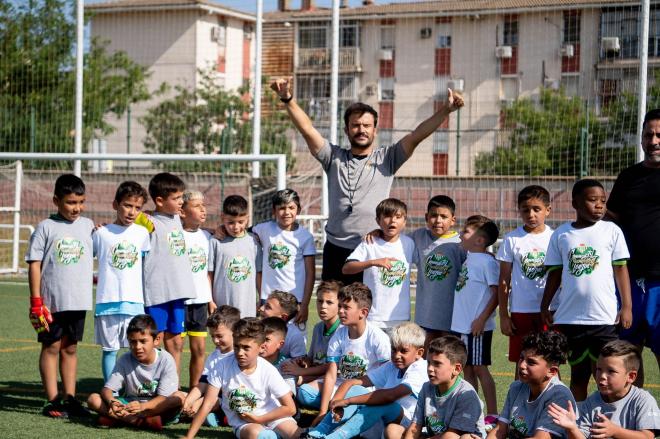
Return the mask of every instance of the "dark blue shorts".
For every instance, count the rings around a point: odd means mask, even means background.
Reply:
[[[632,312],[633,316],[633,320],[631,328],[620,331],[619,337],[636,345],[649,347],[656,355],[660,355],[660,280],[638,282],[631,279]]]
[[[174,301],[166,302],[161,304],[145,307],[145,311],[155,320],[159,332],[167,332],[173,334],[179,334],[185,331],[185,308],[184,299],[179,299]]]

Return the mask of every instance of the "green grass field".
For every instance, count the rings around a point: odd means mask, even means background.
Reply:
[[[40,347],[27,317],[28,307],[28,285],[20,280],[18,282],[0,281],[0,299],[3,305],[0,311],[0,430],[2,438],[44,437],[54,439],[60,435],[64,438],[101,436],[105,438],[124,437],[129,433],[134,437],[180,437],[188,429],[188,424],[170,425],[161,433],[154,433],[123,429],[102,430],[95,427],[95,419],[73,420],[56,420],[43,417],[40,413],[44,400],[37,364]],[[91,393],[100,390],[103,384],[100,366],[100,348],[93,344],[93,313],[88,313],[84,340],[78,347],[78,397],[83,400]],[[513,379],[513,364],[506,359],[508,350],[506,338],[496,331],[493,343],[493,363],[491,370],[497,384],[498,406],[502,406],[509,385]],[[656,398],[660,398],[660,374],[651,354],[645,349],[644,361],[647,366],[647,388]],[[228,429],[220,430],[204,427],[197,437],[224,437],[228,439],[233,436]],[[318,319],[313,308],[310,312],[309,330]],[[569,379],[569,370],[565,365],[561,371],[562,377],[567,384]],[[182,372],[182,385],[187,388],[188,374],[186,370]],[[185,370],[190,355],[186,351],[183,364]],[[213,348],[208,340],[208,352]]]

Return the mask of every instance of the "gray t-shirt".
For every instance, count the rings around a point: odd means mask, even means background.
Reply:
[[[575,400],[570,390],[555,376],[550,381],[540,395],[533,401],[529,402],[530,390],[528,385],[520,381],[514,381],[510,386],[503,409],[498,420],[509,425],[508,437],[515,439],[533,436],[537,430],[545,431],[552,436],[566,438],[566,431],[555,424],[548,412],[548,408],[552,402],[566,409],[569,400],[576,407]]]
[[[122,355],[117,362],[113,371],[105,386],[115,392],[123,391],[122,396],[146,401],[157,396],[169,396],[177,391],[179,384],[175,361],[171,355],[165,350],[156,349],[156,359],[154,363],[147,365],[140,363],[129,351]]]
[[[214,272],[212,289],[213,293],[213,300],[218,306],[226,304],[233,306],[239,309],[242,317],[255,317],[257,297],[256,291],[256,273],[262,271],[262,250],[254,235],[247,233],[242,237],[238,238],[228,236],[221,240],[211,238],[207,271]]]
[[[156,212],[150,217],[155,227],[150,239],[151,250],[144,259],[144,286],[145,306],[152,306],[180,299],[188,299],[196,296],[190,262],[187,254],[182,225],[178,215],[168,215]]]
[[[459,243],[455,242],[453,238],[448,238],[453,240],[441,244],[425,254],[418,251],[417,265],[418,269],[415,312],[415,322],[422,327],[435,330],[451,331],[454,296],[454,291],[462,265],[466,258],[466,253]],[[428,245],[424,246],[426,240],[431,241],[430,237],[425,237],[420,233],[415,242],[417,249],[428,249]],[[425,228],[422,232],[426,231],[430,234]],[[422,246],[418,245],[419,240]]]
[[[68,221],[57,215],[53,215],[39,223],[30,238],[25,258],[25,262],[36,261],[41,261],[41,296],[45,305],[53,312],[92,310],[93,266],[93,248],[92,235],[94,228],[94,224],[89,218],[79,217],[73,222]]]
[[[325,325],[322,321],[316,324],[313,329],[311,343],[308,352],[308,356],[314,365],[322,365],[326,363],[327,351],[329,342],[335,332],[341,325],[338,319],[327,334]]]
[[[605,402],[597,390],[579,405],[579,417],[577,421],[578,428],[587,439],[591,436],[590,430],[595,422],[599,422],[598,413],[605,415],[615,424],[629,430],[651,430],[656,437],[660,432],[660,411],[654,397],[647,391],[632,386],[627,395],[621,399],[612,403]]]
[[[344,248],[355,249],[366,233],[378,227],[375,218],[375,209],[379,202],[388,197],[395,173],[403,164],[408,159],[400,142],[391,146],[375,148],[370,155],[363,157],[355,157],[349,149],[344,149],[336,145],[331,145],[327,140],[315,157],[321,164],[328,177],[328,196],[331,209],[326,227],[327,239],[333,244]]]
[[[440,396],[437,391],[437,387],[429,382],[425,383],[420,391],[412,422],[421,427],[426,427],[428,436],[438,435],[450,428],[466,433],[484,437],[486,436],[482,411],[482,403],[473,386],[459,376],[455,383],[448,391]]]

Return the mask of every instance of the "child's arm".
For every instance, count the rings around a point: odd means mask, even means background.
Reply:
[[[510,291],[511,291],[511,273],[513,264],[510,262],[500,261],[500,271],[498,289],[498,299],[500,322],[501,331],[503,335],[510,336],[514,335],[516,330],[515,326],[512,321],[508,311]]]
[[[336,362],[329,362],[328,368],[326,372],[321,390],[321,401],[318,415],[313,421],[312,425],[317,425],[323,418],[328,411],[328,407],[337,377],[337,373],[338,367]]]
[[[184,401],[183,406],[181,410],[182,413],[188,416],[195,416],[194,403],[202,397],[208,387],[207,383],[203,383],[199,382],[198,385],[191,389]]]
[[[499,420],[496,425],[492,430],[487,433],[487,439],[506,439],[508,434],[508,424]]]
[[[305,274],[305,279],[303,297],[299,307],[299,311],[295,319],[296,324],[305,323],[308,319],[309,304],[311,299],[315,278],[315,256],[310,255],[304,256]]]
[[[619,264],[616,260],[613,264],[613,268],[615,280],[621,299],[621,308],[616,319],[623,329],[627,329],[631,327],[632,321],[632,308],[629,273],[627,267],[624,263]]]
[[[421,437],[422,431],[421,427],[415,422],[412,422],[408,428],[407,428],[403,437],[403,439],[418,439]]]
[[[495,310],[498,304],[498,293],[497,286],[493,285],[490,285],[489,288],[491,296],[486,306],[480,315],[472,322],[471,329],[472,335],[479,336],[483,334],[485,325],[490,316]]]
[[[258,271],[255,276],[256,283],[257,297],[257,302],[258,302],[261,296],[262,278],[262,272],[260,271]]]
[[[553,299],[556,292],[561,284],[562,272],[562,266],[551,266],[548,270],[548,274],[543,297],[541,303],[541,317],[544,324],[548,326],[552,326],[553,322],[552,314],[549,310],[549,306]]]
[[[29,261],[29,278],[30,300],[30,306],[29,317],[32,325],[36,332],[49,331],[49,324],[53,322],[52,316],[47,306],[43,304],[40,292],[41,278],[41,271],[42,261]]]
[[[252,413],[245,413],[239,414],[242,420],[251,423],[255,423],[264,425],[273,421],[284,418],[294,416],[296,412],[296,406],[291,393],[290,392],[279,398],[277,398],[280,404],[278,408],[259,416],[255,415]]]
[[[401,384],[393,388],[383,389],[378,389],[369,393],[344,399],[343,400],[344,394],[340,400],[335,395],[335,398],[330,404],[330,409],[333,410],[338,407],[345,407],[349,405],[384,405],[389,404],[412,393],[411,387]],[[362,384],[366,387],[370,387],[368,384]]]
[[[309,357],[305,356],[306,357],[301,357],[284,362],[281,367],[283,373],[296,376],[307,377],[322,377],[327,371],[328,363],[306,367],[300,363],[304,361],[307,365],[311,363]]]
[[[204,395],[204,402],[192,420],[191,425],[185,437],[188,438],[194,438],[208,415],[210,413],[217,401],[220,389],[210,384],[209,384]]]
[[[101,399],[103,403],[107,406],[108,412],[112,415],[116,417],[121,417],[125,415],[124,409],[124,405],[118,400],[114,397],[113,392],[110,388],[104,387],[103,388],[100,393]]]
[[[342,273],[345,274],[350,275],[359,273],[371,267],[382,267],[387,269],[391,269],[391,261],[394,261],[396,259],[388,258],[378,258],[380,259],[375,259],[363,261],[350,260],[345,263],[342,268]]]

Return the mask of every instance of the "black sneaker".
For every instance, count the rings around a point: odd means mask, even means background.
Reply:
[[[68,413],[63,407],[60,399],[56,397],[56,399],[46,402],[42,409],[42,415],[53,418],[68,418]]]
[[[76,417],[85,417],[90,416],[90,412],[76,399],[73,396],[69,395],[61,402],[62,407],[66,412],[69,416]]]

